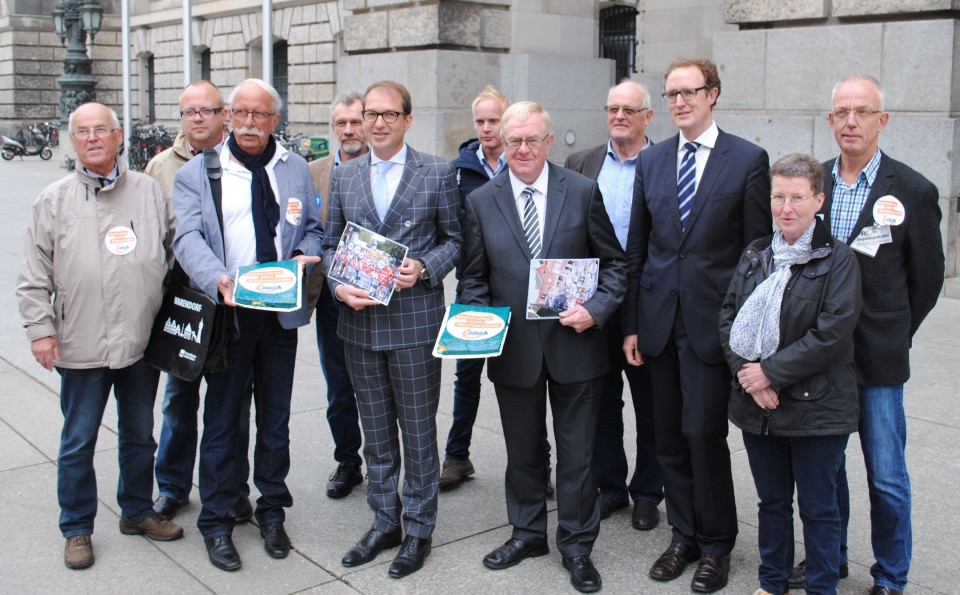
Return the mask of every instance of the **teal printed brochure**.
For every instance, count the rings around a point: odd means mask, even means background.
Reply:
[[[495,357],[501,354],[509,326],[511,313],[509,307],[494,307],[474,306],[454,303],[447,308],[433,352],[434,357],[462,359]]]
[[[301,291],[303,270],[297,261],[292,259],[278,262],[268,262],[240,267],[237,272],[234,288],[234,300],[240,307],[279,312],[291,312],[300,308],[302,301]]]

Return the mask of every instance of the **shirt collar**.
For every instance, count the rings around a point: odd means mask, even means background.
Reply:
[[[678,144],[678,154],[685,151],[684,146],[685,142],[693,142],[697,143],[701,146],[711,149],[715,147],[719,133],[718,127],[715,121],[713,121],[708,129],[703,132],[700,136],[692,141],[689,141],[680,133],[680,141]]]
[[[619,156],[614,150],[612,146],[612,140],[608,138],[607,151],[607,155],[617,162],[628,163],[635,162],[639,155],[639,154],[622,161]],[[653,144],[649,137],[645,136],[646,143],[640,151],[641,152],[648,149]]]
[[[107,176],[102,176],[84,167],[84,172],[92,178],[98,181],[102,179],[107,180],[107,183],[112,183],[118,177],[119,173],[116,163],[113,169]]]
[[[482,145],[478,145],[476,152],[479,161],[485,172],[489,173],[489,166],[486,160]],[[497,160],[497,167],[493,174],[494,176],[502,172],[505,166],[505,152],[501,152]]]
[[[403,144],[400,150],[393,156],[386,160],[396,164],[404,165],[406,162],[408,148],[406,144]],[[378,163],[384,160],[376,156],[372,149],[370,152],[370,164],[372,168]]]
[[[204,150],[198,150],[186,139],[186,145],[191,155],[195,156],[202,153]],[[214,148],[217,149],[226,141],[230,134],[224,131],[220,141]]]
[[[858,175],[857,180],[857,184],[863,179],[868,186],[872,187],[877,175],[881,159],[881,153],[879,149]],[[835,160],[831,174],[835,185],[842,182],[839,172],[840,163],[842,154]]]
[[[519,197],[523,190],[528,186],[532,187],[544,196],[546,196],[548,187],[549,168],[549,164],[545,163],[543,168],[537,179],[531,184],[527,184],[517,178],[513,172],[508,170],[511,184],[511,188],[515,199]]]
[[[223,170],[238,171],[249,171],[240,163],[230,159],[231,154],[229,148],[229,144],[225,142],[220,145],[221,149],[221,165]],[[265,167],[268,170],[272,170],[278,161],[286,161],[290,153],[281,143],[277,142],[275,154]]]

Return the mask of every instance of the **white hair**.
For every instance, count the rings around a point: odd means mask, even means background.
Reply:
[[[273,104],[272,111],[276,113],[280,112],[283,103],[281,97],[274,87],[261,79],[253,78],[248,78],[237,84],[230,92],[227,99],[227,106],[232,108],[235,97],[239,89],[245,85],[250,84],[255,84],[267,93],[271,97]]]

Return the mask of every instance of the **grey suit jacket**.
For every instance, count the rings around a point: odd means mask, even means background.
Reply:
[[[229,273],[224,263],[223,240],[214,204],[204,158],[192,160],[179,169],[175,179],[173,201],[177,221],[174,248],[175,255],[194,286],[219,302],[218,278]],[[296,225],[287,217],[281,217],[282,259],[290,259],[295,250],[310,256],[320,256],[323,235],[313,189],[306,161],[298,155],[288,152],[277,163],[274,170],[278,188],[278,201],[281,215],[287,212],[287,203],[291,197],[301,200],[302,214]],[[293,312],[278,314],[281,325],[287,329],[303,326],[310,321],[310,312],[305,299],[301,308]]]
[[[458,216],[459,204],[455,172],[445,160],[415,151],[408,146],[407,159],[398,188],[385,219],[380,221],[373,200],[370,179],[370,154],[340,165],[333,172],[324,253],[325,270],[329,270],[339,241],[347,222],[353,222],[407,246],[408,258],[423,260],[430,275],[429,280],[417,282],[413,287],[394,293],[388,306],[367,307],[358,312],[346,307],[340,309],[338,333],[345,342],[370,350],[392,350],[432,344],[436,339],[445,309],[442,280],[453,268],[459,257],[462,239]],[[335,291],[337,283],[328,279],[331,291]]]
[[[589,178],[596,180],[599,176],[600,171],[607,155],[608,143],[568,155],[563,167],[576,171]]]
[[[897,385],[906,382],[910,375],[909,352],[913,335],[937,301],[943,283],[945,262],[940,230],[941,214],[936,187],[918,172],[882,153],[879,169],[869,196],[851,233],[850,242],[854,240],[863,228],[873,224],[873,206],[881,196],[893,195],[904,205],[905,219],[902,224],[891,227],[893,242],[881,246],[874,258],[855,251],[860,266],[863,306],[854,337],[854,354],[859,384],[871,386]],[[831,174],[835,160],[824,163],[826,174],[824,191],[826,198],[820,212],[830,225],[834,183]]]
[[[552,378],[562,384],[581,382],[599,377],[610,369],[604,330],[596,327],[579,334],[555,320],[525,321],[530,255],[507,171],[467,196],[465,227],[464,268],[460,282],[461,302],[468,304],[510,307],[512,316],[502,356],[488,359],[488,374],[491,381],[501,385],[521,388],[534,385],[545,363]],[[599,327],[603,327],[620,305],[626,288],[626,261],[604,207],[597,183],[575,172],[548,163],[549,172],[541,258],[597,258],[601,261],[597,293],[583,305],[591,314]]]

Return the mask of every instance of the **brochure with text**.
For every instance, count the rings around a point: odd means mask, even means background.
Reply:
[[[508,328],[511,314],[508,307],[494,307],[474,306],[454,303],[447,308],[433,352],[434,357],[464,359],[494,357],[501,355]]]
[[[559,319],[559,313],[589,300],[596,293],[599,270],[599,259],[535,259],[531,260],[526,315],[527,320]]]
[[[408,250],[406,246],[352,222],[347,224],[342,235],[328,275],[333,280],[369,291],[370,298],[384,305],[388,305],[394,291],[397,272],[406,257]]]
[[[292,259],[276,262],[268,262],[239,267],[235,278],[234,291],[234,300],[240,307],[280,312],[290,312],[301,308],[301,291],[303,270],[297,261]]]

